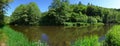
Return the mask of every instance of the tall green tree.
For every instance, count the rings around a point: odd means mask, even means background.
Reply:
[[[27,12],[28,14],[27,10],[28,10],[26,5],[22,4],[21,5],[17,7],[13,13],[12,12],[10,24],[16,24],[20,25],[29,24],[27,23],[28,21],[28,17]]]
[[[39,8],[36,3],[33,2],[29,3],[27,7],[28,9],[27,13],[28,12],[27,16],[28,14],[29,23],[30,25],[34,25],[34,24],[38,25],[39,24],[39,20],[41,16],[41,12],[40,12]]]
[[[61,6],[61,0],[53,0],[52,4],[49,6],[49,9],[53,8],[57,8]]]
[[[40,16],[41,14],[39,9],[36,3],[32,2],[27,5],[25,5],[23,4],[16,8],[16,10],[12,13],[11,18],[11,24],[12,24],[15,25],[13,24],[24,25],[38,25],[39,23]]]

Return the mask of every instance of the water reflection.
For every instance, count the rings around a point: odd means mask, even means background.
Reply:
[[[42,41],[40,42],[47,43],[48,41],[48,36],[44,33],[42,33],[41,36],[40,40]]]
[[[105,38],[103,38],[106,33],[112,26],[113,25],[98,25],[100,26],[95,25],[94,26],[80,27],[70,27],[56,26],[10,26],[15,30],[21,32],[27,36],[30,41],[36,41],[41,40],[42,41],[49,42],[47,43],[51,46],[70,46],[70,44],[73,44],[76,39],[79,38],[83,38],[84,36],[88,36],[88,37],[92,35],[96,35],[100,37],[100,41],[104,39]]]

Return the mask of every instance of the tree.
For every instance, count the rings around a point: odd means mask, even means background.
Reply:
[[[12,0],[1,0],[0,3],[0,25],[3,25],[4,23],[4,18],[5,10],[8,5],[9,2],[12,2]]]
[[[44,25],[45,25],[45,22],[49,22],[50,23],[46,23],[46,25],[61,25],[68,20],[71,15],[70,12],[73,10],[70,10],[69,6],[70,8],[69,4],[69,0],[53,0],[53,3],[49,6],[51,7],[48,12],[48,14],[45,14],[47,15],[42,18],[42,22],[44,22],[43,26]],[[49,19],[49,17],[50,17],[50,18]],[[51,20],[51,18],[52,18],[52,19]],[[48,21],[48,20],[49,20],[50,21]]]
[[[94,16],[95,14],[95,8],[93,6],[89,5],[87,7],[87,12],[85,13],[89,16]]]
[[[63,1],[61,5],[62,6],[56,9],[57,13],[59,16],[63,21],[64,22],[68,20],[69,18],[70,16],[71,18],[71,14],[72,10],[70,8],[69,3],[67,3],[70,1],[66,2],[67,1]]]
[[[6,16],[5,14],[4,19],[4,24],[9,24],[10,20],[10,16]]]
[[[15,24],[22,25],[27,24],[28,25],[27,21],[28,21],[27,8],[26,9],[27,6],[23,4],[21,4],[21,5],[17,7],[13,13],[12,12],[10,24],[14,25]]]
[[[41,14],[39,8],[36,3],[33,2],[29,3],[27,7],[28,9],[27,13],[28,12],[27,16],[28,14],[29,25],[34,25],[34,24],[38,25],[39,24],[39,20],[41,16]]]
[[[97,22],[96,18],[92,17],[88,17],[88,21],[87,22],[91,24],[96,24]]]
[[[61,0],[53,0],[52,4],[49,6],[49,9],[53,8],[57,8],[61,6]]]
[[[11,18],[11,24],[12,24],[15,25],[13,24],[24,25],[38,25],[39,23],[40,16],[41,14],[39,9],[37,5],[35,4],[37,3],[32,2],[27,5],[23,5],[23,4],[16,8],[16,10],[12,13]]]
[[[57,11],[54,9],[50,9],[52,10],[49,10],[47,14],[45,15],[47,16],[43,16],[40,23],[42,23],[39,25],[61,25],[61,20],[59,16],[55,13]]]
[[[78,5],[82,5],[81,1],[79,1]]]

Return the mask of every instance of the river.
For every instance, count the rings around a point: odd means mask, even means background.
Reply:
[[[105,39],[104,35],[105,37],[105,35],[112,26],[113,25],[93,25],[95,26],[91,26],[81,27],[83,26],[79,27],[74,27],[60,26],[11,26],[11,28],[15,30],[24,34],[29,40],[30,41],[39,41],[37,40],[46,41],[48,43],[50,44],[48,45],[55,46],[69,46],[67,45],[73,42],[77,39],[79,38],[83,38],[84,36],[88,36],[88,37],[92,35],[97,35],[99,37],[99,41],[101,41]]]

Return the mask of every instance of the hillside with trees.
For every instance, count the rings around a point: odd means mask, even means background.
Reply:
[[[33,2],[26,5],[24,4],[22,4],[16,8],[16,10],[12,13],[11,18],[10,24],[15,25],[15,24],[18,25],[46,25],[44,26],[48,25],[46,26],[52,25],[54,26],[57,25],[55,26],[60,25],[80,25],[95,24],[105,24],[116,23],[120,23],[120,11],[118,10],[107,8],[105,8],[93,5],[93,4],[88,3],[88,5],[85,5],[80,2],[77,4],[71,4],[70,5],[69,0],[53,0],[52,4],[49,6],[49,10],[46,12],[41,13],[36,3]]]

